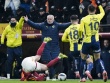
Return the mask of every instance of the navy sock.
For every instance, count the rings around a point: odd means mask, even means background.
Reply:
[[[81,78],[84,78],[85,76],[86,63],[86,60],[81,60],[80,71]]]
[[[75,71],[79,71],[78,64],[79,66],[78,61],[76,58],[74,64],[75,62]]]
[[[98,59],[94,62],[96,62],[96,67],[99,68],[101,68],[101,73],[102,72],[105,70],[104,63],[101,59]],[[100,69],[99,69],[99,70],[100,70]]]
[[[93,67],[93,63],[91,62],[87,64],[87,69],[90,73]]]

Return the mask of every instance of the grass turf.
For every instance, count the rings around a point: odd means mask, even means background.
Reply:
[[[52,80],[48,81],[21,81],[13,79],[14,80],[0,80],[0,83],[80,83],[79,80],[77,80],[71,79],[73,80],[60,81],[56,80],[58,81],[50,81]],[[88,80],[84,83],[110,83],[110,80],[106,81],[108,82],[103,82],[103,80],[96,80],[90,81]],[[82,82],[81,81],[81,83],[82,83]]]

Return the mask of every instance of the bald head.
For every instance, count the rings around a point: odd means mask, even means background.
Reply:
[[[54,21],[54,16],[52,15],[48,15],[47,18],[47,22],[48,24],[52,24]]]

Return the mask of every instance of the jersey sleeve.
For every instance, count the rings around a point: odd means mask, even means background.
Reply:
[[[100,4],[98,7],[99,7],[100,13],[101,14],[97,14],[97,18],[98,16],[100,20],[104,17],[105,13],[103,8]]]
[[[80,26],[78,31],[79,37],[79,38],[83,38],[84,27],[84,23],[83,18],[80,23]]]
[[[68,36],[67,29],[66,29],[62,37],[62,42],[69,42]]]
[[[25,18],[21,17],[18,24],[19,24],[19,28],[22,29],[22,27],[23,29],[24,19]]]

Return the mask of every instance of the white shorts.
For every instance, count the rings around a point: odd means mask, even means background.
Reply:
[[[42,70],[41,67],[41,63],[37,62],[36,61],[36,66],[35,71],[41,71]]]
[[[28,57],[24,58],[21,64],[24,71],[27,72],[31,72],[35,70],[36,66],[35,60],[34,62],[32,59],[32,57]]]
[[[26,72],[39,71],[41,71],[41,65],[39,64],[42,64],[38,62],[34,62],[36,61],[31,58],[33,57],[28,57],[24,58],[21,64],[22,65],[22,69]]]

